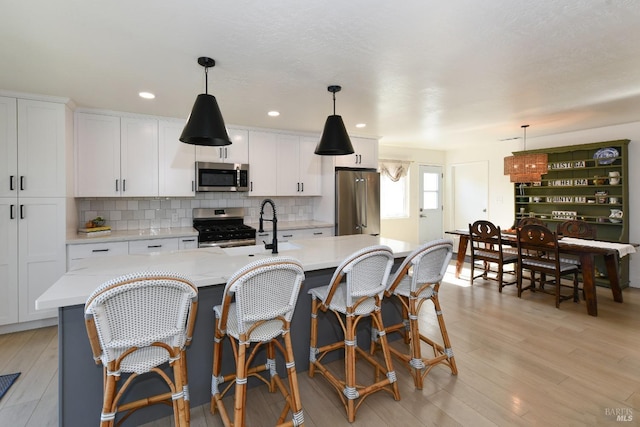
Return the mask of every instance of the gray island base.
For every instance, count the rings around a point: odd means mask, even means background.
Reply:
[[[202,257],[203,249],[180,251],[173,254],[182,261],[170,261],[172,254],[138,257],[129,265],[132,256],[113,257],[107,264],[90,261],[69,272],[38,299],[37,305],[46,309],[58,303],[59,315],[59,425],[67,427],[94,425],[99,422],[102,400],[102,367],[94,363],[84,324],[83,303],[91,290],[104,281],[110,269],[113,277],[133,271],[150,270],[173,270],[189,275],[189,268],[199,289],[199,305],[192,344],[187,351],[190,401],[193,408],[209,402],[214,322],[213,306],[221,302],[226,277],[256,258],[245,255],[230,256],[226,254],[218,254],[218,261],[204,265],[187,260],[190,251],[195,258]],[[337,265],[350,254],[361,248],[377,244],[385,244],[391,247],[396,257],[396,267],[406,255],[416,248],[416,244],[371,236],[340,236],[293,242],[299,249],[282,253],[298,258],[305,268],[305,278],[291,326],[291,334],[297,371],[302,372],[308,370],[311,298],[307,293],[310,288],[327,285]],[[171,415],[171,408],[163,404],[137,411],[123,425],[137,425]],[[341,336],[341,329],[332,313],[327,313],[319,329],[319,343],[334,341]],[[137,399],[164,385],[160,381],[150,377],[139,381],[125,397],[125,401]],[[387,324],[396,323],[401,319],[400,309],[391,300],[383,303],[383,317]],[[366,321],[359,327],[358,344],[367,349],[370,339],[370,324]],[[223,372],[229,372],[235,365],[230,345],[224,352]],[[83,282],[84,289],[80,290],[74,285]],[[277,369],[282,376],[285,372],[282,365]]]

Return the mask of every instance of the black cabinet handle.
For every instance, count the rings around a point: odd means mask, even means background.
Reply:
[[[252,193],[253,189],[253,183],[251,180],[250,185],[250,190]]]
[[[191,239],[182,239],[182,242],[191,242],[195,241],[195,238]]]
[[[115,182],[115,191],[118,192],[119,190],[118,185],[118,181],[120,180],[116,179]]]
[[[24,217],[24,205],[20,205],[20,219],[24,219],[25,215]]]
[[[160,248],[163,246],[161,245],[149,245],[146,247],[150,249],[153,248]]]
[[[108,249],[93,249],[92,252],[95,253],[103,252],[107,252],[111,249],[106,248]]]
[[[195,182],[196,181],[192,180],[192,186],[191,191],[193,192],[195,189]]]
[[[15,205],[11,204],[10,207],[10,219],[15,219]]]
[[[14,178],[15,178],[12,174],[10,177],[10,191],[13,191],[15,189],[14,186]]]
[[[297,186],[297,192],[300,192],[300,184],[298,181]]]
[[[293,234],[283,234],[283,237],[293,237]]]
[[[304,183],[301,183],[301,191],[304,192]]]
[[[121,180],[123,181],[122,186],[122,191],[125,192],[126,190],[126,179]]]
[[[24,176],[20,176],[20,190],[23,191],[24,189]]]
[[[313,235],[321,235],[324,233],[322,232],[314,232]]]

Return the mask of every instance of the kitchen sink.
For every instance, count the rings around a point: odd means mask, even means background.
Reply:
[[[245,255],[249,256],[258,255],[264,255],[271,254],[272,250],[270,249],[265,249],[264,244],[258,245],[244,246],[225,248],[221,248],[226,254],[232,256]],[[295,250],[301,249],[301,246],[288,242],[278,242],[278,253]]]

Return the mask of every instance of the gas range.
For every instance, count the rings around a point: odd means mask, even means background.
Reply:
[[[227,247],[253,245],[256,243],[256,229],[243,223],[244,217],[244,208],[195,208],[193,211],[193,227],[199,232],[198,239],[198,247]]]

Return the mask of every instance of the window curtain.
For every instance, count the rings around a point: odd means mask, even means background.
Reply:
[[[379,170],[382,175],[388,177],[391,181],[396,182],[400,180],[403,177],[407,175],[410,163],[410,161],[394,160],[380,160],[379,165]]]

